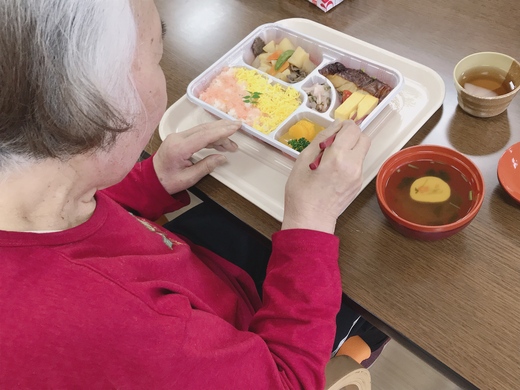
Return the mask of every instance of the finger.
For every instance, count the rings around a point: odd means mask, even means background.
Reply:
[[[349,125],[350,129],[344,129],[343,133],[338,133],[332,145],[324,150],[320,160],[325,160],[327,161],[336,159],[358,163],[362,163],[366,156],[371,145],[371,141],[369,137],[356,129],[356,125],[353,130]],[[349,137],[347,138],[342,138],[346,133]]]
[[[217,140],[217,141],[207,146],[207,148],[213,148],[219,151],[228,151],[232,152],[237,150],[238,146],[235,142],[228,138],[224,138],[224,139]]]
[[[329,126],[317,134],[313,141],[314,142],[319,144],[321,142],[327,139],[331,136],[335,134],[342,129],[343,126],[350,121],[342,121],[336,120]]]
[[[319,148],[320,143],[324,141],[335,134],[341,129],[343,125],[343,121],[334,121],[330,126],[323,130],[319,132],[313,140],[300,154],[299,159],[305,160],[306,159],[315,158],[320,151],[320,146]]]
[[[204,131],[214,129],[225,126],[234,124],[235,123],[240,124],[240,121],[235,121],[229,120],[219,119],[215,121],[203,123],[181,132],[177,134],[186,138],[201,131]]]
[[[359,127],[352,121],[343,122],[340,130],[336,134],[334,142],[328,147],[336,149],[340,148],[345,151],[353,149],[357,143],[362,133]]]
[[[194,185],[201,179],[205,176],[213,171],[217,167],[226,163],[227,161],[226,157],[222,155],[218,154],[213,154],[204,158],[191,166],[186,168],[180,173],[181,179],[187,186],[186,188]]]
[[[370,137],[362,133],[359,138],[357,144],[352,148],[352,152],[357,154],[363,158],[366,156],[369,150],[371,145],[371,141]]]
[[[240,127],[242,123],[237,121],[230,121],[222,120],[201,125],[181,133],[180,134],[186,133],[184,136],[183,148],[190,153],[194,153],[211,145],[216,143],[220,140],[224,140],[236,132]]]
[[[335,154],[342,155],[351,150],[357,142],[361,133],[359,128],[353,121],[350,120],[346,121],[336,121],[328,128],[319,133],[318,134],[315,139],[321,136],[318,143],[319,151],[313,150],[308,154],[315,160],[309,165],[310,169],[315,170],[325,154]],[[328,145],[326,148],[319,146],[323,143]],[[334,137],[330,143],[329,141],[330,137]],[[309,145],[305,152],[311,145]],[[308,156],[303,158],[309,158]]]
[[[221,152],[225,152],[227,151],[223,146],[217,145],[210,145],[212,146],[208,146],[207,148],[211,148]]]
[[[332,147],[325,149],[323,154],[322,159],[328,161],[341,161],[342,164],[346,164],[349,166],[355,166],[357,165],[361,167],[367,154],[371,144],[371,141],[369,137],[362,133],[361,133],[356,143],[352,149],[344,150],[345,149],[332,148]],[[344,170],[347,172],[349,170]]]

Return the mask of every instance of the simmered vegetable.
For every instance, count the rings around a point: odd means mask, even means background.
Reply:
[[[323,84],[317,83],[309,87],[302,87],[303,91],[306,92],[309,98],[309,104],[310,108],[314,109],[319,112],[325,112],[329,107],[331,103],[331,88],[327,84],[321,83]]]
[[[287,50],[281,54],[278,58],[274,66],[275,71],[276,70],[279,70],[284,63],[286,63],[289,58],[293,55],[294,51],[295,50]]]
[[[311,72],[317,67],[310,59],[310,55],[300,46],[295,47],[288,38],[284,38],[278,44],[271,40],[266,44],[261,38],[257,37],[253,43],[251,49],[255,57],[251,65],[256,68],[289,83],[295,83],[301,81]],[[260,52],[260,46],[262,46],[262,51]]]

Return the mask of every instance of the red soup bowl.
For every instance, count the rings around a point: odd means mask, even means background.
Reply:
[[[484,182],[480,171],[467,157],[450,148],[434,145],[419,145],[403,149],[388,158],[381,167],[377,175],[376,184],[377,199],[381,210],[395,230],[407,237],[431,241],[449,237],[466,227],[476,216],[482,205],[484,193]]]

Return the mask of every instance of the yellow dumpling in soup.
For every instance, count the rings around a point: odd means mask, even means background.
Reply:
[[[451,191],[450,187],[446,182],[439,178],[434,176],[425,176],[415,180],[410,188],[410,197],[416,201],[426,203],[438,203],[443,202],[449,199],[451,195]]]

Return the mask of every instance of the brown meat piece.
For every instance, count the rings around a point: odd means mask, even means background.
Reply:
[[[324,76],[333,75],[338,75],[349,81],[354,83],[359,88],[382,100],[389,94],[392,89],[390,86],[370,76],[363,71],[359,69],[348,68],[339,62],[335,62],[327,65],[318,71]]]
[[[256,57],[263,53],[263,47],[265,46],[265,42],[259,37],[257,37],[253,42],[251,48],[252,51],[255,58]]]

